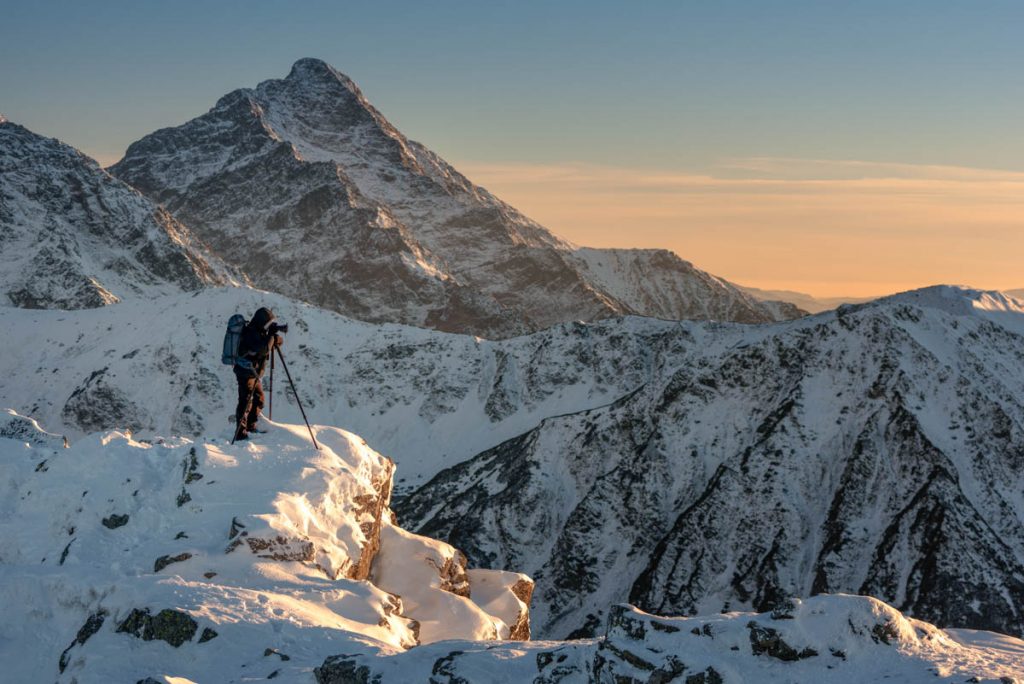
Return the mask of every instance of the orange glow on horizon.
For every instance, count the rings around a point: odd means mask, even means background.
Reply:
[[[1024,253],[1024,173],[950,167],[801,160],[757,159],[733,163],[714,176],[575,164],[553,165],[456,163],[470,178],[558,234],[578,244],[599,247],[659,247],[671,249],[700,268],[743,285],[802,292],[821,297],[843,296],[868,297],[940,283],[959,284],[990,289],[1024,288],[1020,254]]]

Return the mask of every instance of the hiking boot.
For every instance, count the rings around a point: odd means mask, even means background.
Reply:
[[[240,441],[248,439],[248,431],[238,431],[235,436],[235,441]]]
[[[247,433],[265,434],[268,431],[255,425],[247,427]]]

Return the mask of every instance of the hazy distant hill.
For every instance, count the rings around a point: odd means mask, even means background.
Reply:
[[[853,304],[871,301],[874,297],[833,297],[823,298],[799,292],[786,290],[768,290],[743,286],[738,286],[743,290],[758,299],[766,302],[775,301],[787,302],[811,314],[833,309],[843,304]]]

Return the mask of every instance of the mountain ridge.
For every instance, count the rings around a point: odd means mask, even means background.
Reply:
[[[607,252],[622,266],[597,277],[593,259],[470,181],[424,145],[408,140],[369,103],[352,80],[318,59],[302,59],[284,79],[273,79],[224,95],[209,112],[178,127],[162,129],[132,144],[111,172],[163,204],[210,243],[216,253],[248,275],[256,285],[372,322],[398,322],[491,337],[511,337],[569,320],[592,320],[621,314],[645,314],[676,318],[691,316],[761,322],[802,315],[795,307],[766,306],[728,283],[702,272],[674,255],[637,262],[640,252]],[[639,272],[648,272],[663,284],[656,290],[638,290]],[[295,273],[297,261],[317,267],[318,279]]]
[[[95,161],[57,140],[41,136],[5,119],[0,126],[0,287],[12,304],[33,308],[87,308],[105,305],[125,297],[147,296],[179,290],[192,291],[205,286],[232,282],[231,274],[180,222],[134,189],[101,169]]]
[[[478,564],[520,568],[538,580],[534,604],[537,634],[560,636],[603,621],[594,610],[632,597],[644,607],[687,613],[766,604],[781,594],[867,590],[921,618],[1016,632],[1019,628],[1002,597],[975,590],[980,581],[1016,596],[1014,573],[1024,557],[1020,526],[1024,505],[1012,491],[1020,477],[1013,465],[1024,453],[1024,380],[1020,377],[1023,304],[997,293],[938,286],[801,319],[762,326],[625,317],[588,324],[568,323],[520,338],[492,341],[410,327],[359,322],[269,293],[230,287],[76,313],[0,309],[0,326],[13,332],[0,394],[16,410],[74,435],[114,426],[129,426],[144,438],[231,428],[225,419],[234,381],[219,361],[220,334],[228,314],[267,304],[294,327],[284,353],[311,421],[340,423],[395,459],[401,468],[396,509],[405,526],[451,542]],[[696,583],[679,592],[670,569],[681,551],[700,539],[695,528],[718,534]],[[720,576],[712,568],[763,561],[778,533],[777,570]],[[913,515],[945,517],[947,527],[885,526],[914,518],[899,511],[920,492]],[[136,332],[76,344],[83,327],[122,327],[130,319]],[[946,574],[904,583],[906,564],[929,558]],[[681,513],[706,490],[713,507],[693,509],[708,518],[705,526]],[[297,408],[279,388],[274,416],[299,421]],[[884,511],[865,534],[853,524],[864,506]],[[929,557],[923,531],[946,538]],[[887,473],[873,488],[858,482],[874,472]],[[936,604],[918,601],[933,586]],[[845,488],[851,495],[843,504],[834,495]],[[647,567],[649,579],[629,593]],[[963,596],[983,597],[976,610]],[[899,553],[875,553],[892,542]],[[805,562],[795,548],[812,548]]]
[[[787,596],[836,591],[875,594],[917,616],[948,625],[988,627],[1018,635],[1024,628],[1014,608],[1024,597],[1024,541],[1019,534],[1024,506],[1015,489],[1024,448],[1024,379],[1019,371],[1024,325],[1024,305],[994,293],[935,286],[750,333],[722,331],[710,347],[692,330],[673,343],[674,367],[610,404],[545,419],[536,427],[441,473],[396,505],[406,525],[456,542],[476,562],[513,561],[537,579],[537,626],[540,634],[586,637],[603,618],[592,608],[626,599],[651,612],[685,614],[771,606]]]

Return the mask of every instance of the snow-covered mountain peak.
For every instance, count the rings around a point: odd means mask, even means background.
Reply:
[[[995,323],[1024,336],[1024,302],[1006,293],[992,290],[984,290],[954,285],[936,285],[900,293],[862,304],[844,306],[842,310],[847,310],[863,307],[888,307],[894,305],[907,305],[919,308],[939,311],[952,316],[977,316]]]
[[[362,94],[352,79],[321,59],[308,57],[299,59],[295,62],[285,80],[312,83],[318,83],[335,81],[341,84],[356,96],[361,98]]]
[[[270,79],[222,98],[211,111],[178,127],[158,131],[133,144],[112,172],[162,204],[203,237],[222,258],[242,270],[257,285],[365,320],[398,322],[491,337],[508,337],[566,321],[591,320],[628,313],[676,318],[698,317],[755,323],[790,318],[802,313],[764,304],[674,257],[658,259],[641,252],[623,252],[608,259],[615,264],[594,270],[576,248],[465,178],[434,152],[408,139],[369,103],[352,80],[320,60],[302,59],[281,79]]]
[[[128,296],[188,291],[230,279],[217,259],[208,255],[186,227],[135,189],[101,169],[94,160],[56,139],[44,137],[10,121],[0,124],[0,291],[11,304],[28,308],[88,308],[106,305]]]

